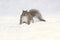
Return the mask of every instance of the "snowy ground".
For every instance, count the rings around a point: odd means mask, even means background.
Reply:
[[[45,22],[38,22],[32,23],[29,25],[25,24],[19,25],[19,17],[14,17],[10,16],[12,17],[7,16],[3,16],[3,18],[1,15],[0,20],[0,40],[60,40],[60,16],[58,15],[54,15],[53,17],[53,13],[52,15],[47,15],[43,18],[47,21]]]

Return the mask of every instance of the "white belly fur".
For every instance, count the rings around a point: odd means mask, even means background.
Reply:
[[[28,21],[27,16],[23,16],[22,18],[22,22],[27,22]]]

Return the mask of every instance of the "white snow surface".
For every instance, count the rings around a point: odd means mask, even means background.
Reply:
[[[58,15],[47,15],[43,18],[47,21],[45,22],[38,21],[37,23],[35,20],[35,23],[31,23],[30,25],[24,24],[20,25],[19,22],[20,18],[19,17],[15,17],[11,16],[12,17],[8,16],[4,16],[6,17],[2,16],[0,18],[0,40],[60,40],[60,16]]]

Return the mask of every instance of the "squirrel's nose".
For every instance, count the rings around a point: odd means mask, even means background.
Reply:
[[[22,23],[27,23],[25,21]]]

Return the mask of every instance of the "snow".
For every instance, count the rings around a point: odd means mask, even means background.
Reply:
[[[0,40],[60,40],[60,24],[59,26],[60,22],[59,16],[60,18],[60,16],[56,15],[52,16],[54,15],[49,15],[44,17],[46,21],[47,22],[43,22],[39,21],[34,23],[29,24],[31,25],[24,24],[20,25],[19,22],[19,17],[15,17],[11,16],[10,18],[10,16],[6,17],[8,16],[2,17],[1,15],[0,20]]]

